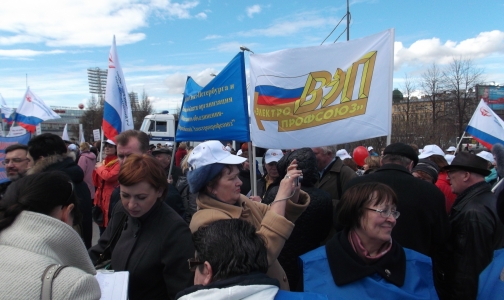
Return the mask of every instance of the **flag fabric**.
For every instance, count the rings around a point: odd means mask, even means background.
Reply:
[[[79,144],[81,144],[85,142],[83,127],[83,124],[79,124]]]
[[[246,83],[244,57],[244,53],[240,51],[228,64],[213,80],[204,87],[199,86],[191,77],[187,79],[181,111],[175,139],[177,141],[201,141],[213,139],[220,140],[233,140],[246,142],[250,140],[249,118],[247,106]]]
[[[68,141],[69,142],[70,140],[68,135],[68,131],[67,129],[68,125],[66,123],[65,126],[63,130],[62,138],[64,141]]]
[[[2,96],[0,93],[0,107],[2,119],[5,120],[3,121],[9,125],[12,125],[13,121],[12,114],[14,111],[12,108],[8,107],[8,106],[5,100]]]
[[[481,144],[489,149],[492,149],[492,146],[496,143],[504,144],[504,122],[481,98],[481,100],[472,117],[465,131],[469,134]]]
[[[250,82],[249,93],[250,97],[251,137],[253,144],[260,147],[282,149],[321,146],[346,143],[376,137],[390,135],[392,118],[392,90],[394,29],[391,29],[368,37],[351,41],[313,47],[290,49],[264,54],[250,54]]]
[[[114,139],[119,133],[133,128],[133,121],[130,100],[121,66],[117,54],[115,36],[110,50],[108,62],[108,69],[104,109],[103,120],[102,124],[105,137],[109,139]]]
[[[36,126],[42,122],[48,120],[57,119],[62,118],[57,114],[45,104],[43,100],[34,94],[28,87],[24,97],[22,101],[16,111],[15,117],[14,121],[31,133],[35,132]]]

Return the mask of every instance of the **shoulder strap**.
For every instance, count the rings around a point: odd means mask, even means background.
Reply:
[[[58,264],[53,264],[48,266],[45,270],[41,279],[42,281],[41,295],[40,299],[43,300],[51,300],[52,298],[52,285],[54,278],[56,278],[60,271],[67,266],[62,266]]]

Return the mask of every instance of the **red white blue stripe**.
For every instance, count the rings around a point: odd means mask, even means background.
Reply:
[[[468,125],[465,131],[469,134],[481,144],[489,149],[491,149],[493,145],[497,143],[504,144],[504,121],[492,110],[488,106],[483,100],[481,100]]]
[[[43,100],[34,94],[28,87],[24,97],[22,101],[16,111],[15,117],[15,121],[21,126],[31,133],[35,132],[37,125],[42,122],[48,120],[54,119],[58,119],[61,117],[57,114],[46,105]]]

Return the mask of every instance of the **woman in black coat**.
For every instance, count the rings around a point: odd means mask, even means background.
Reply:
[[[286,242],[283,249],[278,258],[279,262],[286,272],[291,290],[298,290],[299,284],[299,275],[298,258],[299,256],[319,247],[327,237],[331,228],[332,220],[332,203],[331,196],[326,192],[314,186],[319,177],[316,162],[316,158],[311,148],[302,148],[291,152],[283,156],[278,163],[277,167],[279,174],[279,179],[283,179],[286,174],[287,168],[295,158],[298,163],[298,169],[302,170],[303,174],[303,178],[301,182],[301,189],[310,195],[310,203],[305,212],[296,220],[294,229],[290,237]],[[273,201],[278,190],[278,184],[276,181],[268,190],[264,198],[263,203],[269,204]]]

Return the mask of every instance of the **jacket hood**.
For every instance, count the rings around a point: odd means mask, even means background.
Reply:
[[[53,155],[42,158],[39,159],[32,168],[28,170],[27,174],[29,175],[38,173],[42,172],[53,171],[61,171],[67,174],[74,183],[77,184],[83,181],[84,177],[84,173],[82,169],[77,165],[73,159],[65,154],[61,155]]]
[[[504,147],[502,144],[496,143],[492,148],[492,153],[494,154],[497,166],[496,169],[498,174],[500,178],[504,178]]]
[[[96,155],[93,153],[89,151],[85,151],[80,154],[80,157],[84,157],[91,160],[96,160]]]
[[[282,179],[286,174],[287,169],[291,162],[296,159],[298,163],[298,169],[302,170],[303,176],[302,185],[307,187],[312,186],[317,182],[319,178],[319,174],[317,169],[316,158],[314,153],[311,148],[300,148],[289,153],[283,156],[278,163],[277,167],[279,174],[279,179]]]

